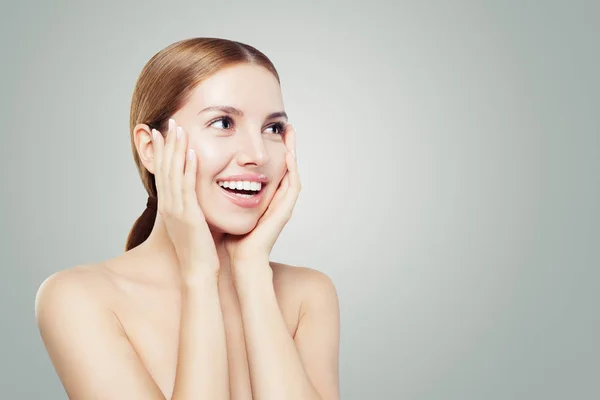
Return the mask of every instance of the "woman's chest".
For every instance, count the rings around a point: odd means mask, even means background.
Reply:
[[[180,316],[180,295],[148,295],[144,296],[140,293],[137,297],[130,292],[127,297],[129,301],[120,303],[118,315],[129,338],[144,365],[167,399],[171,398],[175,380],[178,351]],[[230,380],[231,398],[237,400],[252,400],[249,370],[241,309],[235,292],[225,291],[219,295],[224,322]],[[298,325],[298,303],[278,297],[278,304],[292,338]]]

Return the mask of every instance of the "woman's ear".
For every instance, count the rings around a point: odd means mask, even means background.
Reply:
[[[144,124],[139,124],[134,127],[133,133],[134,141],[137,151],[137,152],[142,164],[150,173],[154,174],[154,149],[151,129],[148,125]]]

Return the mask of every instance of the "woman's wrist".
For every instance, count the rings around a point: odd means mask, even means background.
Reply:
[[[232,266],[235,272],[234,275],[234,283],[238,292],[245,291],[253,291],[257,286],[259,287],[266,284],[272,286],[273,272],[268,261],[263,261],[254,260],[249,262],[241,262],[239,261]]]
[[[200,267],[196,265],[193,269],[193,272],[189,272],[181,275],[181,282],[184,289],[204,288],[208,286],[218,285],[219,268],[204,266]],[[192,270],[191,267],[188,271]]]

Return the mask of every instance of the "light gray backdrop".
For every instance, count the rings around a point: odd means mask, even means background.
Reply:
[[[327,273],[336,283],[341,305],[341,390],[343,399],[479,400],[600,398],[599,245],[600,99],[599,2],[565,1],[297,2],[66,2],[24,1],[1,5],[2,72],[0,76],[2,127],[2,241],[0,397],[4,399],[62,399],[67,398],[41,342],[34,318],[34,297],[40,282],[55,271],[116,256],[122,249],[130,226],[144,209],[146,196],[136,172],[129,145],[128,114],[132,90],[141,68],[154,53],[176,40],[196,36],[217,36],[249,43],[269,55],[280,72],[286,109],[298,131],[298,155],[303,188],[294,216],[274,251],[274,260],[313,267]]]

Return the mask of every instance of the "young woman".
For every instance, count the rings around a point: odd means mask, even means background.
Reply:
[[[301,187],[295,156],[295,132],[285,115],[278,73],[265,55],[247,44],[216,38],[195,38],[174,43],[156,54],[141,71],[133,96],[130,118],[132,153],[149,197],[146,209],[131,230],[124,253],[103,263],[76,266],[55,273],[41,284],[36,299],[36,315],[43,342],[70,399],[176,399],[274,399],[339,399],[338,361],[340,324],[337,291],[328,276],[316,270],[269,261],[270,250],[290,216]]]

